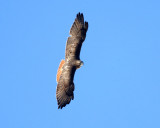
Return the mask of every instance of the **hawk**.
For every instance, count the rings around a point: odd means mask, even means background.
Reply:
[[[83,61],[80,60],[80,54],[81,48],[86,36],[86,33],[88,29],[88,22],[84,21],[83,13],[78,13],[72,26],[70,30],[70,35],[68,38],[66,45],[65,56],[65,60],[61,60],[57,73],[57,77],[56,79],[57,81],[56,96],[57,101],[58,105],[58,109],[61,108],[61,109],[67,105],[65,104],[69,104],[72,99],[73,101],[74,97],[74,83],[73,83],[75,71],[83,65]]]

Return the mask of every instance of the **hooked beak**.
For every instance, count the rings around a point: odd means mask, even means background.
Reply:
[[[84,65],[84,63],[85,62],[81,61],[80,67]]]

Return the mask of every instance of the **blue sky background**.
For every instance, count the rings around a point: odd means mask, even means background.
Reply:
[[[88,1],[82,0],[78,1],[70,0],[71,1],[37,0],[2,0],[0,3],[0,128],[7,128],[83,128],[81,127],[100,128],[160,128],[160,1],[156,0],[118,0],[108,1],[104,0],[94,1],[96,0]],[[58,66],[65,53],[65,47],[70,28],[74,20],[76,15],[79,11],[84,13],[85,20],[89,22],[89,28],[86,39],[83,45],[81,53],[81,60],[84,61],[84,65],[81,69],[77,70],[74,81],[75,85],[75,99],[62,110],[57,109],[57,104],[55,96],[56,88],[56,75]]]

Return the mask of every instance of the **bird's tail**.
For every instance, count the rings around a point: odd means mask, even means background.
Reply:
[[[65,62],[65,60],[61,60],[60,65],[59,63],[59,67],[57,73],[56,79],[57,83],[58,83],[60,76],[62,72],[62,68]]]

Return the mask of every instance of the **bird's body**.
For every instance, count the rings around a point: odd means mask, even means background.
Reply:
[[[59,68],[57,74],[57,85],[56,96],[58,104],[58,108],[62,108],[66,106],[66,104],[69,104],[72,98],[73,101],[74,97],[74,92],[73,94],[74,88],[74,83],[73,83],[75,71],[83,65],[83,63],[80,59],[80,53],[82,44],[85,39],[87,30],[88,30],[88,22],[84,22],[84,19],[83,14],[78,13],[76,18],[70,30],[70,36],[67,41],[65,55],[65,60],[62,60],[59,66]]]

